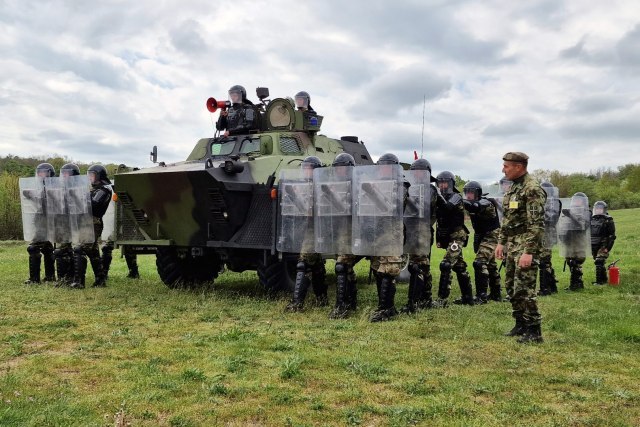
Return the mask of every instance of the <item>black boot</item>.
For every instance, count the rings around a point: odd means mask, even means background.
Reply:
[[[102,268],[105,280],[109,277],[108,276],[110,270],[110,266],[112,262],[112,257],[113,247],[109,244],[107,244],[102,247],[102,255],[101,260],[102,264]]]
[[[355,311],[357,308],[357,278],[352,266],[349,267],[349,272],[347,276],[347,299],[348,305],[350,310]]]
[[[342,263],[336,263],[335,267],[336,279],[336,303],[334,308],[329,315],[329,319],[336,319],[347,318],[349,309],[348,298],[348,282],[349,280],[347,272],[347,267]]]
[[[137,279],[140,277],[138,267],[137,260],[137,256],[138,255],[134,254],[125,253],[124,257],[129,271],[127,278]]]
[[[408,292],[408,299],[407,304],[400,309],[400,312],[405,313],[413,313],[418,310],[418,302],[421,292],[425,292],[420,288],[424,288],[424,280],[420,271],[418,264],[414,263],[409,263],[408,268],[410,274]]]
[[[579,265],[575,261],[571,260],[569,261],[570,269],[570,283],[569,290],[574,291],[583,290],[584,286],[582,278],[583,274]]]
[[[29,278],[23,283],[27,285],[34,284],[40,284],[40,270],[41,260],[42,256],[39,249],[36,246],[30,245],[27,249],[29,256],[29,263],[28,261],[29,269]]]
[[[558,282],[556,278],[555,277],[555,272],[553,268],[554,267],[550,267],[547,277],[548,279],[548,285],[550,290],[552,294],[557,293],[558,293],[557,282]]]
[[[520,343],[543,343],[543,338],[541,332],[541,325],[532,325],[527,327],[525,332],[517,341]]]
[[[46,282],[56,282],[55,267],[55,261],[53,247],[44,248],[42,252],[44,264],[44,269],[45,275],[43,281]]]
[[[328,298],[327,293],[328,289],[328,285],[326,282],[326,273],[324,264],[324,260],[320,265],[316,265],[312,270],[311,282],[314,293],[316,297],[316,306],[323,307],[328,305]]]
[[[87,264],[87,260],[81,248],[74,248],[74,276],[73,281],[70,285],[70,288],[75,289],[85,289],[85,280]]]
[[[443,308],[447,306],[448,298],[450,294],[451,280],[451,264],[448,262],[443,260],[440,264],[440,271],[441,271],[439,283],[438,296],[438,300],[433,303],[434,308]]]
[[[292,301],[287,305],[286,310],[294,312],[303,310],[304,302],[311,281],[310,279],[311,273],[308,269],[306,263],[300,261],[297,265],[296,281]]]
[[[495,268],[489,270],[489,291],[488,300],[500,302],[502,301],[501,290],[501,279],[500,275]]]
[[[484,263],[476,261],[473,262],[475,280],[476,292],[476,296],[474,300],[475,304],[484,304],[488,303],[488,298],[487,291],[489,284],[489,275],[484,273]]]
[[[607,283],[608,282],[607,271],[604,264],[604,259],[597,259],[595,262],[595,266],[596,280],[595,284],[602,285]]]
[[[465,271],[457,272],[457,277],[459,284],[461,292],[461,298],[454,301],[455,304],[462,305],[474,305],[473,292],[469,274]]]
[[[518,316],[515,316],[515,326],[508,332],[503,335],[505,336],[521,336],[525,334],[527,330],[524,320],[520,315],[516,315]]]
[[[395,292],[396,292],[394,277],[384,274],[378,274],[377,279],[379,282],[378,307],[375,312],[371,315],[370,320],[372,322],[377,322],[389,320],[397,315],[397,312],[394,305]]]
[[[58,282],[57,286],[67,286],[72,282],[73,278],[73,252],[69,253],[69,249],[63,248],[62,249],[58,249],[54,252],[54,256],[57,270]]]
[[[95,287],[106,287],[106,278],[103,271],[103,265],[102,261],[104,261],[99,257],[95,257],[90,260],[91,266],[94,273],[95,280],[92,286]]]
[[[539,288],[538,296],[546,296],[551,295],[551,290],[549,286],[549,281],[547,269],[547,265],[545,262],[541,262],[539,266],[540,287]]]

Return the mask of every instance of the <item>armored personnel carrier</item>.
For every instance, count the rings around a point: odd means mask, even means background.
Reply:
[[[358,164],[373,164],[365,145],[353,136],[335,139],[319,134],[323,117],[312,112],[295,110],[292,99],[279,98],[268,100],[268,88],[257,88],[260,104],[250,107],[255,114],[248,131],[228,136],[220,135],[199,140],[185,161],[169,164],[160,162],[157,166],[116,174],[116,243],[131,253],[155,253],[157,269],[162,281],[169,287],[186,287],[213,281],[224,268],[236,272],[256,270],[262,285],[269,291],[292,288],[295,275],[295,256],[276,251],[278,203],[278,177],[281,170],[298,168],[305,157],[311,155],[319,157],[328,166],[339,153],[346,152],[352,154]],[[210,112],[231,107],[229,102],[210,98],[206,104]],[[157,151],[155,146],[151,157],[156,161]]]

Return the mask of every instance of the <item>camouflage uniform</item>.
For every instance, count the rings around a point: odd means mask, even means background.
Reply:
[[[508,288],[507,292],[511,295],[512,314],[516,321],[516,327],[507,335],[525,335],[530,331],[537,328],[538,336],[541,322],[541,316],[538,310],[536,298],[536,278],[537,272],[536,263],[543,245],[544,225],[544,206],[546,198],[546,194],[537,181],[527,173],[514,180],[513,185],[505,195],[503,202],[504,219],[499,236],[499,243],[505,247],[505,261],[506,273],[505,284]],[[532,255],[533,259],[531,267],[523,268],[518,265],[521,256],[526,253]],[[513,158],[507,156],[514,153],[508,153],[504,160],[509,160]]]
[[[609,216],[606,210],[601,213],[596,213],[596,206],[600,203],[604,204],[604,202],[596,202],[594,205],[594,213],[591,219],[591,241],[592,255],[595,261],[596,273],[596,284],[603,284],[607,283],[607,272],[605,264],[616,238],[615,229],[615,224],[613,218]]]

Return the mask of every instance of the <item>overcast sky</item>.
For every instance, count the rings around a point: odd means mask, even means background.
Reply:
[[[637,1],[430,1],[256,1],[74,1],[0,1],[0,155],[61,155],[85,162],[98,161],[147,166],[150,147],[158,144],[161,161],[185,160],[198,138],[212,136],[215,118],[204,108],[207,97],[226,98],[229,86],[242,83],[255,102],[255,87],[268,86],[273,98],[308,91],[315,109],[324,116],[322,133],[329,136],[356,135],[365,142],[374,158],[390,150],[407,162],[413,161],[413,150],[421,151],[423,98],[427,98],[424,131],[424,156],[431,161],[435,173],[446,169],[469,179],[490,180],[500,176],[501,156],[507,151],[524,151],[530,155],[530,169],[556,169],[573,172],[640,162],[640,7]]]

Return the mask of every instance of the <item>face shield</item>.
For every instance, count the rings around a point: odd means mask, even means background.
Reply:
[[[593,209],[592,213],[594,216],[597,215],[605,215],[607,214],[606,205],[605,205],[602,203],[595,203],[593,207]]]
[[[229,93],[229,101],[233,104],[241,104],[243,100],[242,97],[242,92],[238,90],[230,90]]]
[[[465,189],[464,192],[465,199],[471,201],[476,201],[478,200],[475,189]]]
[[[444,180],[438,180],[438,187],[440,190],[442,194],[452,194],[453,192],[453,186],[448,178]]]
[[[36,176],[39,178],[45,178],[50,176],[50,170],[47,168],[38,168],[36,171]]]
[[[300,109],[305,108],[303,109],[308,109],[309,101],[308,102],[308,97],[304,96],[296,96],[295,99],[295,103],[297,108]]]
[[[88,171],[87,174],[90,184],[94,184],[98,182],[98,176],[96,172],[92,171]]]

